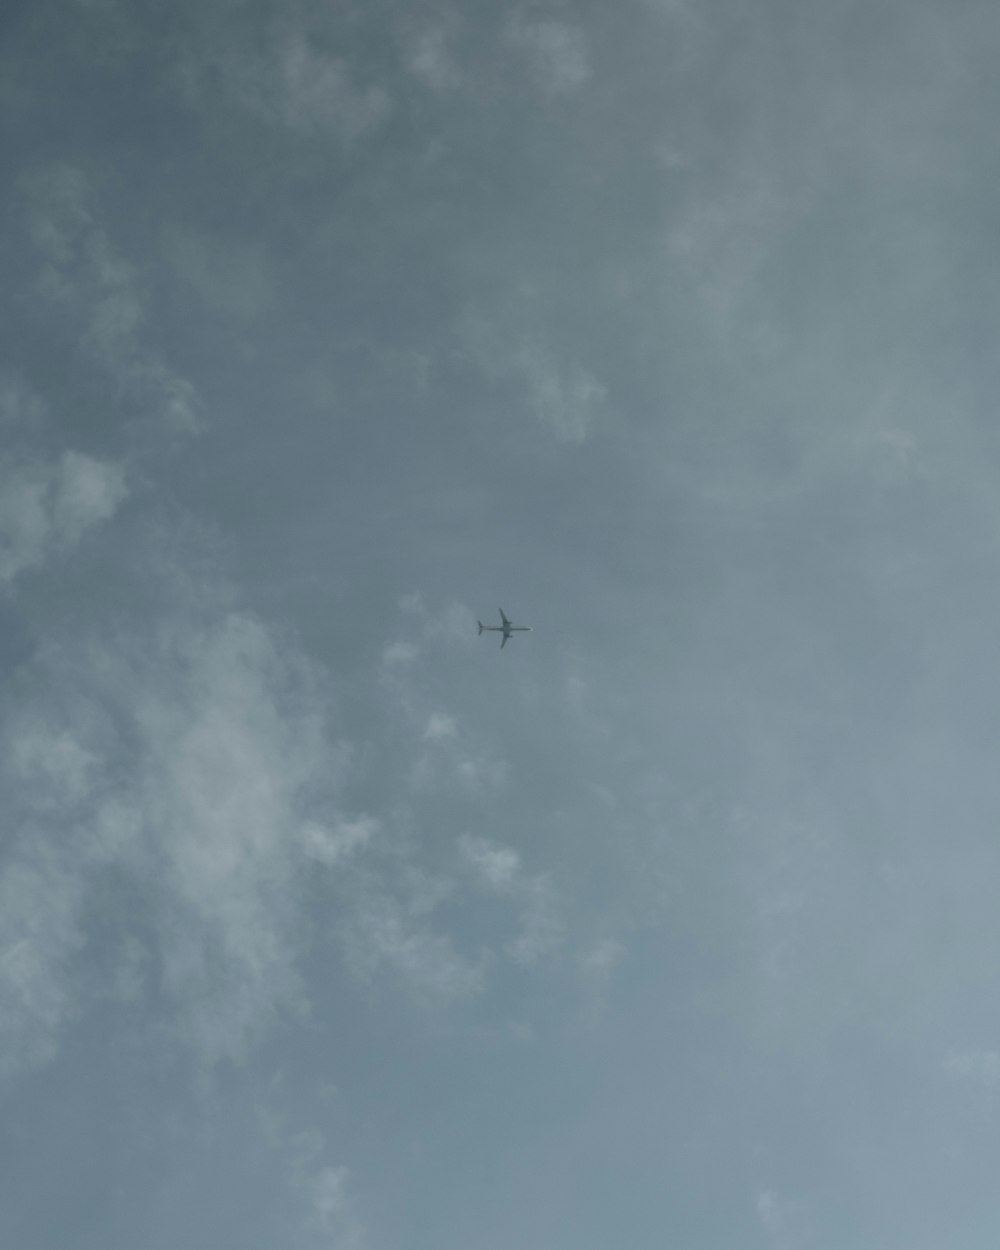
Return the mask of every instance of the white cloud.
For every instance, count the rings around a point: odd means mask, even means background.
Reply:
[[[580,963],[581,971],[588,980],[601,984],[607,981],[625,954],[625,947],[618,941],[612,938],[605,938],[600,940],[581,956]]]
[[[459,842],[460,851],[484,883],[494,889],[501,889],[512,884],[520,869],[520,858],[513,849],[492,844],[487,839],[463,835]]]
[[[286,1094],[286,1071],[279,1067],[259,1095],[254,1108],[255,1126],[272,1154],[275,1173],[281,1176],[286,1190],[288,1218],[288,1230],[283,1244],[327,1250],[361,1250],[366,1242],[366,1232],[357,1211],[351,1170],[333,1154],[323,1131],[315,1126],[302,1127],[289,1109]],[[319,1098],[328,1103],[337,1098],[337,1088],[329,1082],[321,1082],[318,1089]]]
[[[1000,1087],[1000,1052],[993,1050],[977,1050],[965,1051],[954,1049],[948,1053],[944,1063],[945,1071],[951,1078],[989,1089]]]
[[[581,985],[588,997],[587,1010],[593,1019],[599,1018],[607,1009],[609,993],[615,973],[626,952],[625,946],[613,937],[602,937],[592,943],[579,954],[577,962],[578,973]]]
[[[773,1250],[803,1250],[810,1242],[808,1211],[802,1202],[784,1199],[769,1189],[758,1193],[756,1200],[757,1215]]]
[[[448,48],[449,31],[443,26],[432,26],[417,32],[410,40],[405,50],[406,63],[414,76],[437,93],[443,94],[456,89],[461,84],[462,76]]]
[[[690,42],[697,36],[702,36],[711,29],[711,20],[697,3],[690,0],[637,0],[645,7],[671,24],[673,36],[684,44]]]
[[[269,28],[262,41],[251,37],[251,29],[238,23],[208,24],[194,35],[175,65],[175,78],[184,97],[196,107],[232,107],[267,124],[307,137],[333,136],[346,148],[381,126],[392,111],[392,100],[381,83],[359,83],[353,63],[329,50],[338,42],[330,25],[333,15],[285,20]]]
[[[396,848],[380,874],[352,879],[352,910],[340,926],[351,967],[366,978],[391,969],[419,997],[448,1001],[481,990],[490,961],[499,954],[525,966],[540,963],[555,954],[565,935],[557,897],[546,874],[527,875],[514,848],[466,835],[458,842],[459,866],[456,882],[440,876],[416,889],[402,867],[410,864],[405,843],[390,832],[382,846]],[[387,710],[395,729],[403,728],[401,776],[408,780],[403,805],[396,808],[405,826],[421,825],[423,809],[432,810],[435,828],[441,824],[441,804],[467,803],[469,795],[484,796],[507,784],[507,764],[454,717],[436,706],[426,686],[426,671],[419,675],[382,664],[382,686],[391,699]],[[418,654],[428,655],[434,641],[475,642],[474,615],[460,604],[438,613],[429,612],[419,595],[410,595],[399,605]],[[447,897],[453,904],[443,916],[461,915],[469,888],[488,892],[503,900],[508,932],[501,945],[485,954],[477,944],[475,929],[430,924]],[[398,642],[390,655],[400,655]]]
[[[131,936],[125,938],[117,954],[117,960],[112,971],[110,992],[113,998],[122,1003],[134,1004],[141,1001],[148,989],[150,965],[150,952],[142,942]]]
[[[315,1224],[324,1234],[335,1236],[338,1250],[345,1250],[363,1244],[360,1228],[351,1217],[351,1205],[349,1195],[349,1171],[344,1167],[327,1167],[321,1168],[308,1185]]]
[[[63,454],[59,463],[53,502],[53,526],[63,542],[75,544],[86,530],[111,518],[126,495],[124,472],[120,465],[102,461],[76,452],[68,451]]]
[[[480,993],[484,986],[484,968],[482,962],[472,963],[458,952],[449,934],[432,929],[425,914],[424,900],[419,897],[400,900],[379,887],[368,886],[342,930],[347,959],[355,974],[369,979],[385,968],[391,969],[417,999],[429,1002],[446,1002]]]
[[[7,898],[0,934],[4,1000],[20,1039],[14,1051],[52,1052],[60,1027],[79,1001],[69,968],[85,941],[92,890],[112,870],[123,900],[142,897],[141,946],[153,948],[140,971],[120,954],[106,979],[138,993],[152,982],[171,1030],[207,1064],[239,1053],[281,1011],[295,1009],[303,998],[297,970],[301,923],[298,905],[310,856],[331,863],[361,849],[372,829],[365,821],[304,822],[307,809],[322,806],[333,748],[324,730],[322,706],[307,692],[313,683],[258,621],[234,612],[199,624],[195,613],[162,623],[155,635],[120,636],[111,644],[74,643],[44,651],[35,663],[35,695],[4,723],[4,777],[13,831],[0,864],[0,897]],[[140,941],[138,929],[127,924],[125,943]]]
[[[876,442],[890,450],[898,459],[905,463],[909,461],[915,449],[916,441],[911,432],[897,428],[878,430],[873,437]]]
[[[522,871],[520,858],[514,849],[493,843],[486,838],[463,835],[459,840],[459,851],[480,886],[499,896],[510,900],[516,912],[517,933],[505,944],[504,951],[516,964],[533,965],[553,955],[564,939],[564,927],[558,912],[557,902],[548,879],[544,874],[529,876]]]
[[[79,927],[82,884],[75,873],[68,870],[55,851],[37,843],[27,846],[15,861],[0,870],[0,1075],[46,1063],[55,1052],[59,1032],[78,1009],[78,995],[72,975],[72,961],[81,940]]]
[[[411,630],[416,630],[418,637],[413,641],[417,646],[434,640],[443,639],[456,642],[467,642],[475,633],[476,618],[467,605],[453,601],[446,604],[436,612],[429,610],[420,594],[413,592],[400,597],[399,606],[400,613],[409,621]]]
[[[288,715],[282,706],[288,683],[294,680],[267,631],[250,617],[231,615],[209,630],[181,634],[167,643],[164,671],[153,675],[132,707],[146,752],[141,775],[141,804],[148,831],[150,866],[167,887],[162,910],[164,989],[177,1004],[182,1029],[209,1060],[240,1050],[247,1039],[279,1009],[293,1007],[301,994],[294,963],[296,953],[294,828],[298,824],[299,792],[323,771],[326,744],[316,715]]]
[[[82,745],[75,734],[64,728],[51,728],[43,722],[19,724],[7,745],[8,758],[6,772],[18,784],[23,785],[37,807],[59,809],[82,800],[91,790],[99,758],[93,751]]]
[[[303,826],[301,837],[306,856],[328,866],[333,866],[368,843],[378,829],[378,823],[370,817],[362,816],[354,820],[343,819],[330,826],[310,821]]]
[[[522,15],[515,15],[508,21],[505,32],[506,39],[525,55],[537,84],[545,93],[552,95],[567,95],[576,92],[590,77],[589,57],[584,34],[578,27],[552,20],[531,20]]]
[[[125,473],[120,465],[90,457],[77,452],[67,451],[59,459],[47,462],[25,461],[0,464],[0,585],[11,583],[21,572],[41,566],[53,553],[66,552],[78,544],[86,531],[110,519],[126,496]]]
[[[475,616],[467,605],[451,601],[438,614],[426,614],[423,621],[425,637],[429,639],[443,639],[452,643],[465,643],[472,645],[475,633]]]
[[[479,795],[500,790],[507,784],[508,770],[505,761],[493,758],[484,752],[473,754],[460,742],[449,736],[425,739],[429,748],[414,758],[407,773],[412,791],[422,795],[437,793],[464,793],[468,795]]]
[[[53,268],[51,281],[57,281],[56,268],[61,269],[80,263],[80,239],[87,237],[93,229],[92,194],[89,182],[81,169],[61,162],[37,171],[22,181],[29,203],[29,235],[34,245]]]
[[[455,736],[457,729],[455,718],[445,713],[435,712],[429,716],[423,735],[425,739],[432,741]]]
[[[11,375],[0,372],[0,426],[7,426],[7,432],[36,433],[42,428],[44,421],[44,408],[38,397],[19,379]]]
[[[441,643],[450,646],[472,646],[476,635],[476,617],[468,606],[452,601],[436,612],[430,611],[419,594],[413,593],[402,597],[399,604],[400,612],[404,619],[404,636],[387,645],[382,652],[383,667],[405,666],[429,649],[433,645],[436,650]]]
[[[382,654],[382,663],[388,667],[411,663],[419,653],[419,649],[417,645],[411,642],[397,641],[385,647]]]
[[[557,911],[556,901],[548,881],[543,875],[527,879],[518,890],[519,912],[519,932],[506,946],[506,951],[515,962],[526,965],[534,965],[552,957],[564,941],[564,927]]]
[[[453,602],[436,612],[429,611],[419,594],[409,594],[399,602],[408,635],[383,648],[380,680],[393,705],[393,722],[406,728],[417,748],[409,757],[406,772],[412,790],[423,795],[444,792],[484,793],[502,788],[507,782],[508,766],[468,731],[458,732],[458,719],[451,714],[428,706],[428,697],[412,664],[419,657],[429,661],[444,648],[469,648],[476,644],[476,617],[466,605]]]
[[[516,354],[515,365],[526,382],[530,402],[538,418],[561,442],[581,443],[592,430],[607,396],[606,388],[588,371],[575,364],[561,370],[550,354],[537,342],[522,347]]]
[[[178,375],[142,342],[141,330],[147,314],[148,299],[138,270],[119,252],[98,219],[97,196],[86,175],[72,164],[58,163],[36,169],[20,180],[27,211],[28,233],[42,261],[38,282],[39,292],[74,315],[80,326],[80,342],[84,351],[112,377],[118,387],[136,399],[152,405],[163,427],[178,433],[189,432],[197,426],[197,398],[193,386]]]
[[[603,414],[608,390],[599,379],[577,362],[559,360],[540,335],[505,328],[495,319],[472,309],[460,320],[459,331],[469,357],[488,379],[514,382],[521,390],[527,406],[543,427],[560,442],[575,444],[583,442],[592,432]]]
[[[737,178],[736,185],[719,192],[697,188],[686,211],[682,211],[667,232],[668,251],[674,261],[692,276],[705,307],[718,326],[725,328],[748,306],[759,270],[778,241],[792,214],[800,207],[801,196],[792,196],[763,175],[759,170],[752,168]],[[766,326],[757,326],[760,333],[766,333]]]
[[[273,299],[274,279],[266,253],[261,246],[229,238],[224,234],[199,233],[188,230],[173,232],[168,241],[168,251],[172,267],[180,280],[189,285],[210,310],[249,322],[267,308]]]
[[[32,466],[20,466],[16,469],[7,468],[0,477],[0,583],[9,583],[22,571],[40,565],[44,559],[51,531],[50,509],[48,503],[50,488],[49,474]]]
[[[361,87],[354,82],[348,64],[316,49],[302,33],[295,33],[287,39],[277,55],[279,67],[277,105],[286,123],[294,129],[313,130],[320,129],[333,131],[347,144],[379,126],[390,111],[390,100],[383,88],[377,85]]]
[[[254,617],[225,609],[225,596],[179,577],[169,616],[103,638],[69,638],[40,648],[0,726],[1,768],[11,830],[0,855],[0,1000],[4,1006],[3,1044],[8,1070],[53,1054],[66,1023],[97,1000],[130,1001],[206,1065],[241,1055],[280,1013],[299,1011],[306,1001],[298,964],[305,939],[303,904],[315,888],[333,891],[339,899],[337,932],[347,965],[362,978],[389,975],[420,1000],[441,1005],[481,993],[492,956],[454,927],[449,909],[461,883],[412,859],[405,833],[414,816],[390,804],[387,823],[367,814],[342,814],[343,750],[327,733],[322,679]],[[555,950],[563,933],[547,877],[526,875],[513,849],[474,839],[464,845],[464,880],[508,900],[512,921],[506,956],[522,964],[534,964]],[[498,764],[460,749],[451,716],[422,707],[416,690],[409,690],[413,750],[441,753],[440,783],[457,794],[495,774]],[[89,467],[73,461],[63,514],[67,528],[103,512],[106,496]],[[94,901],[113,878],[120,926],[110,949],[90,952]],[[450,637],[467,613],[428,615],[412,615],[423,637]],[[87,964],[85,983],[73,970]]]
[[[303,1225],[306,1231],[322,1238],[323,1246],[334,1246],[339,1250],[361,1250],[366,1241],[365,1230],[355,1211],[355,1205],[351,1191],[351,1172],[346,1166],[329,1162],[327,1142],[324,1135],[316,1129],[298,1133],[288,1138],[272,1129],[276,1147],[284,1157],[290,1157],[290,1183],[303,1205]]]
[[[89,319],[84,339],[95,357],[115,369],[125,368],[136,351],[136,335],[146,315],[145,299],[139,285],[139,274],[112,246],[102,231],[93,230],[83,242],[83,260],[87,280],[91,286],[88,296],[90,300]]]
[[[475,793],[500,789],[506,785],[508,778],[508,769],[505,761],[481,756],[457,755],[451,759],[451,774],[463,789]]]
[[[165,428],[180,434],[197,432],[201,425],[201,404],[196,388],[185,379],[171,372],[167,367],[156,361],[146,361],[136,367],[135,375],[137,382],[143,383],[158,396]]]

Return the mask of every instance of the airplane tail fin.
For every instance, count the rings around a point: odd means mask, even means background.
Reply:
[[[481,621],[477,621],[478,629],[478,634],[481,635],[483,631],[484,627]]]

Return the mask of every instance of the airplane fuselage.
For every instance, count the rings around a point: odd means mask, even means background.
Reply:
[[[513,632],[531,632],[531,627],[514,625],[506,616],[500,608],[501,624],[497,626],[485,626],[481,621],[477,621],[479,635],[485,632],[498,632],[502,633],[501,648],[505,645]]]

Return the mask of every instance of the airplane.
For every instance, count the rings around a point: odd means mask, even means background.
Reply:
[[[531,632],[531,627],[513,625],[501,607],[500,614],[502,624],[498,626],[487,626],[477,620],[479,636],[484,632],[501,632],[503,635],[500,646],[503,648],[513,632]]]

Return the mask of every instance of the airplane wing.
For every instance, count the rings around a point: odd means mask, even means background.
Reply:
[[[510,634],[504,633],[501,641],[500,648],[502,650],[506,643],[509,640]]]
[[[502,622],[503,626],[509,626],[511,623],[505,614],[502,608],[499,609]]]

